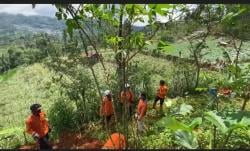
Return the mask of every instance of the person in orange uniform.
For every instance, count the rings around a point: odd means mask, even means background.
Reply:
[[[126,145],[125,136],[123,134],[116,132],[114,132],[108,139],[102,148],[103,149],[125,149]]]
[[[39,104],[34,104],[30,106],[30,109],[32,113],[27,119],[25,123],[26,123],[26,132],[30,134],[31,134],[34,139],[34,140],[38,142],[40,150],[41,149],[52,149],[51,145],[49,143],[49,135],[50,129],[48,121],[46,118],[46,116],[45,112],[42,112],[41,109],[41,105]]]
[[[158,91],[157,89],[157,93],[154,101],[153,108],[156,109],[156,104],[159,99],[160,101],[160,109],[162,110],[163,105],[164,101],[165,98],[167,94],[168,88],[165,84],[165,81],[164,80],[160,80],[160,85]]]
[[[147,111],[147,104],[146,95],[143,91],[140,96],[140,98],[137,109],[137,113],[136,115],[137,121],[138,131],[140,132],[144,131],[145,128],[144,123],[143,121]]]
[[[126,104],[125,103],[126,101],[127,108],[129,112],[129,117],[133,116],[132,115],[132,111],[134,100],[134,95],[132,91],[130,90],[130,86],[127,82],[125,85],[125,91],[122,91],[120,97],[121,102],[122,106]]]
[[[112,99],[110,90],[107,90],[104,92],[105,96],[103,98],[101,107],[100,112],[101,116],[103,116],[103,123],[109,127],[109,125],[111,118],[114,113],[114,111],[112,103]]]

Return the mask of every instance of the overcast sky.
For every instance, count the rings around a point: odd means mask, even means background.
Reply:
[[[39,15],[44,16],[55,17],[56,7],[51,4],[37,4],[35,8],[33,10],[31,4],[0,4],[0,12],[4,12],[12,14],[16,14],[31,15]]]
[[[56,7],[51,4],[36,4],[36,6],[33,10],[31,4],[0,4],[0,13],[3,12],[13,14],[33,15],[38,15],[42,16],[55,17],[56,9]],[[139,26],[144,26],[148,19],[146,18],[144,18],[145,23],[139,22],[139,21],[134,24],[134,25]],[[160,16],[159,17],[158,15],[157,20],[162,22],[166,22],[168,18]]]

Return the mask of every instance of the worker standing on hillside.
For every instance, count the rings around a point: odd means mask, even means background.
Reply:
[[[45,112],[42,112],[41,109],[41,105],[39,104],[34,104],[30,106],[30,109],[32,113],[32,115],[30,115],[26,121],[26,132],[27,132],[33,136],[34,140],[38,142],[40,150],[41,149],[52,149],[52,148],[49,143],[49,136],[50,128],[48,122],[47,118],[46,120],[46,116]]]
[[[139,132],[143,132],[145,128],[144,122],[144,118],[146,114],[147,110],[147,104],[146,95],[143,91],[140,96],[140,99],[138,104],[136,117],[137,121],[137,127]]]
[[[122,105],[122,108],[126,103],[127,110],[129,113],[129,117],[132,117],[132,113],[134,100],[134,95],[132,91],[130,90],[130,86],[127,82],[125,85],[125,91],[122,91],[120,96],[120,100]]]
[[[112,135],[108,138],[106,142],[102,148],[103,149],[125,149],[126,145],[125,135],[124,137],[124,135],[120,133],[115,131],[116,130],[112,130]]]
[[[168,87],[165,85],[165,81],[164,80],[160,80],[160,84],[158,89],[157,92],[156,96],[154,101],[153,108],[156,109],[156,104],[159,99],[160,101],[160,108],[162,112],[164,100],[166,96],[168,91]]]
[[[105,96],[103,97],[102,104],[100,110],[100,115],[103,116],[103,121],[104,125],[106,125],[109,129],[109,124],[112,116],[114,113],[114,111],[112,103],[112,99],[110,90],[106,90],[104,93]]]

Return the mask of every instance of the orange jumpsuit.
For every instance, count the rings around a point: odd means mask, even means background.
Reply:
[[[106,142],[103,147],[103,149],[124,149],[126,145],[125,140],[125,138],[123,134],[117,133],[113,133],[110,137]]]
[[[26,132],[29,132],[27,133],[32,134],[34,132],[39,134],[40,138],[44,137],[49,131],[49,125],[47,120],[46,119],[46,115],[43,111],[42,113],[41,111],[40,116],[30,115],[26,121],[25,124],[26,122]]]

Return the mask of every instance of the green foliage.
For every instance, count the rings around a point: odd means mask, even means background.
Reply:
[[[38,62],[49,56],[57,51],[56,45],[59,39],[45,33],[40,33],[42,34],[35,34],[31,36],[23,37],[21,37],[25,40],[21,43],[24,43],[24,46],[20,45],[22,46],[21,48],[16,47],[18,46],[18,41],[17,39],[14,47],[9,47],[7,52],[2,54],[0,57],[0,73],[2,73],[11,69],[15,68],[20,65],[27,64],[32,64],[36,62]],[[25,44],[28,43],[30,44]]]
[[[165,118],[164,118],[158,122],[156,123],[160,126],[163,126],[172,130],[175,131],[179,129],[180,129],[188,131],[192,130],[188,127],[188,125],[182,123],[176,120],[175,118],[171,117],[167,117]]]
[[[185,116],[186,116],[186,115],[191,113],[192,110],[193,112],[193,107],[190,105],[188,105],[184,103],[182,104],[181,105],[179,111],[176,113],[174,114],[179,114]]]
[[[204,115],[205,115],[205,119],[206,119],[212,123],[212,124],[216,125],[216,126],[222,133],[226,133],[228,129],[224,123],[224,121],[220,116],[216,115],[213,111],[208,111],[210,112],[205,112]]]
[[[196,137],[190,132],[182,130],[178,130],[175,132],[176,140],[180,145],[181,145],[189,149],[194,149],[198,148],[198,142]]]
[[[53,127],[52,135],[57,135],[61,132],[65,130],[74,130],[77,124],[76,123],[74,114],[75,110],[73,105],[72,102],[67,101],[62,99],[56,100],[49,110],[48,116],[50,123]]]
[[[3,149],[9,149],[14,148],[24,143],[24,140],[25,142],[23,131],[24,133],[24,129],[23,129],[20,127],[15,127],[6,129],[0,131],[0,148]]]
[[[249,15],[250,7],[247,5],[231,5],[233,6],[228,6],[226,10],[227,12],[227,13],[222,19],[222,21],[223,31],[228,34],[235,35],[232,37],[236,37],[240,39],[247,40],[248,40],[250,27],[248,23],[249,23],[249,18],[245,17],[248,15]]]
[[[193,88],[194,90],[195,74],[196,76],[194,66],[188,64],[183,61],[178,61],[173,65],[177,65],[175,66],[177,67],[173,68],[173,71],[171,79],[170,87],[169,91],[169,95],[173,97],[176,96],[183,96],[188,92],[192,92]]]
[[[138,63],[140,62],[130,63],[128,72],[129,80],[127,80],[131,83],[131,87],[137,89],[134,89],[134,92],[139,95],[141,91],[147,92],[146,93],[148,98],[151,99],[155,96],[154,91],[152,84],[152,78],[151,78],[154,73],[154,70],[151,70],[146,68],[146,64]]]
[[[10,78],[14,76],[16,72],[16,69],[11,69],[13,70],[9,70],[7,73],[1,74],[0,75],[0,82],[5,81],[6,81]]]

